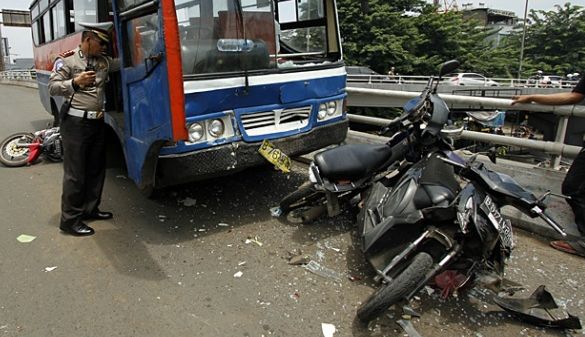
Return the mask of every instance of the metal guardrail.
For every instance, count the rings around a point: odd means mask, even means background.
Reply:
[[[1,72],[0,73],[0,79],[13,80],[36,81],[36,70],[34,69],[27,69],[25,70],[9,70]]]
[[[478,132],[464,131],[460,138],[504,145],[510,145],[544,152],[553,155],[551,163],[552,168],[559,166],[561,156],[575,157],[582,147],[563,144],[566,132],[567,123],[569,116],[585,117],[585,106],[579,105],[564,105],[554,106],[532,103],[514,105],[516,110],[550,113],[560,116],[560,121],[557,129],[555,142],[532,140]],[[419,96],[421,92],[414,92],[346,87],[349,100],[358,95],[362,99],[370,99],[394,101],[401,100],[405,103],[410,99]],[[494,109],[508,109],[511,105],[511,99],[478,97],[439,94],[448,104],[461,104],[486,107]],[[350,120],[366,124],[384,126],[390,122],[386,119],[349,114]]]
[[[347,74],[347,82],[350,83],[384,84],[425,84],[428,82],[429,76],[408,75],[398,75],[390,76],[379,74]],[[499,84],[499,87],[528,88],[572,88],[579,82],[566,80],[557,85],[546,85],[544,86],[536,84],[527,84],[529,79],[505,78],[489,78]],[[454,87],[464,87],[464,86],[448,84],[447,82],[443,82],[447,85]]]

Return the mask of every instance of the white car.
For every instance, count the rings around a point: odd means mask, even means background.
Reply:
[[[457,74],[452,74],[448,77],[444,79],[444,83],[455,85],[480,86],[499,86],[498,83],[480,74],[474,73],[455,73]]]

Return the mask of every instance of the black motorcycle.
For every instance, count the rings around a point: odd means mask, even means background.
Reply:
[[[16,167],[33,164],[39,158],[41,154],[45,155],[51,161],[57,162],[62,160],[62,144],[60,131],[60,127],[52,127],[32,133],[24,132],[16,133],[5,138],[0,144],[0,162],[6,166],[11,167]]]
[[[418,97],[409,102],[405,111],[413,137],[411,144],[421,156],[401,177],[395,185],[389,186],[379,182],[372,187],[358,216],[358,228],[361,238],[361,247],[366,258],[376,271],[375,280],[381,283],[378,289],[359,308],[357,314],[361,321],[368,322],[379,316],[392,305],[402,300],[408,301],[428,283],[440,284],[446,273],[452,281],[443,285],[444,294],[454,293],[482,282],[497,284],[503,280],[505,263],[513,248],[513,229],[510,221],[502,217],[500,208],[506,205],[512,206],[533,218],[540,217],[561,234],[566,235],[563,229],[544,213],[546,206],[543,202],[548,193],[539,198],[524,189],[509,176],[490,170],[476,160],[477,154],[466,161],[450,150],[448,135],[442,129],[449,119],[449,108],[436,92],[438,82],[431,78],[424,92]],[[445,63],[441,69],[441,75],[451,71],[460,64],[454,60]],[[495,150],[489,156],[495,163]],[[423,112],[412,111],[420,108]]]

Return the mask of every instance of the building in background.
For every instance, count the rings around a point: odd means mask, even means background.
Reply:
[[[518,23],[518,18],[514,12],[505,10],[488,8],[484,2],[479,2],[477,8],[472,2],[461,4],[461,11],[463,14],[464,19],[469,20],[473,19],[479,21],[482,27],[498,29],[498,32],[490,37],[491,40],[495,40],[494,47],[498,45],[503,37],[508,36]]]

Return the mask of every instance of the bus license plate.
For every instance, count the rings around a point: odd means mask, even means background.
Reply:
[[[276,148],[273,144],[266,140],[264,140],[259,149],[258,152],[263,156],[270,162],[276,166],[277,168],[286,173],[290,172],[291,165],[291,161],[289,157],[280,150]]]

